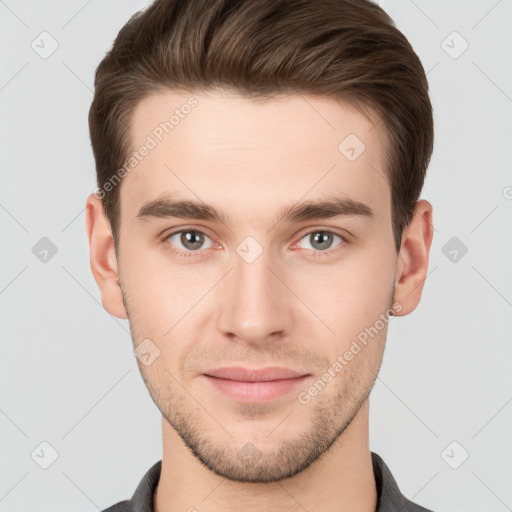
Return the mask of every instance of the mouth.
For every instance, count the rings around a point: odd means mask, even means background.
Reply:
[[[289,393],[302,384],[311,375],[298,371],[281,367],[271,367],[256,369],[251,369],[240,367],[231,367],[212,370],[202,375],[215,390],[234,400],[242,402],[259,403],[271,401]]]

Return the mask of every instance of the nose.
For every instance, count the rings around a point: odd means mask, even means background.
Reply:
[[[277,264],[273,263],[267,253],[265,251],[254,261],[249,263],[235,253],[233,257],[233,268],[226,277],[219,285],[218,295],[217,326],[222,335],[227,336],[236,341],[249,345],[258,346],[276,342],[282,338],[290,336],[293,319],[293,294],[285,285],[286,279]]]

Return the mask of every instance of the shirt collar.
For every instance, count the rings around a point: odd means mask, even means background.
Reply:
[[[381,457],[376,452],[371,452],[372,462],[378,497],[378,500],[376,512],[433,512],[416,504],[406,498],[401,492],[390,470]],[[130,508],[126,508],[126,512],[154,512],[153,503],[153,497],[159,480],[161,469],[161,459],[149,469],[140,482],[129,504]]]

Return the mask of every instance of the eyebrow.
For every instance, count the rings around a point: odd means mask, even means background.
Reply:
[[[331,197],[323,200],[307,201],[282,208],[278,213],[276,222],[298,223],[303,221],[327,219],[339,216],[357,216],[369,218],[374,218],[374,212],[369,206],[361,202],[349,198]],[[222,211],[202,201],[190,200],[175,200],[169,197],[149,201],[142,206],[136,216],[136,220],[144,222],[152,219],[177,218],[219,222],[224,224],[229,223],[229,217]]]

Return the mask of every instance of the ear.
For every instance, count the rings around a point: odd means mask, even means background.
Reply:
[[[398,302],[402,308],[395,308],[396,316],[404,316],[412,312],[419,304],[428,268],[430,248],[433,236],[432,211],[432,206],[427,200],[420,200],[416,204],[413,216],[410,223],[403,229],[401,246],[398,256],[395,277],[395,284],[394,303]]]
[[[102,299],[102,303],[106,310],[112,315],[123,319],[127,318],[126,310],[124,306],[119,280],[118,264],[114,246],[114,241],[110,227],[110,224],[105,214],[102,202],[93,192],[86,200],[86,229],[89,241],[90,251],[90,261],[92,272],[100,290]]]

